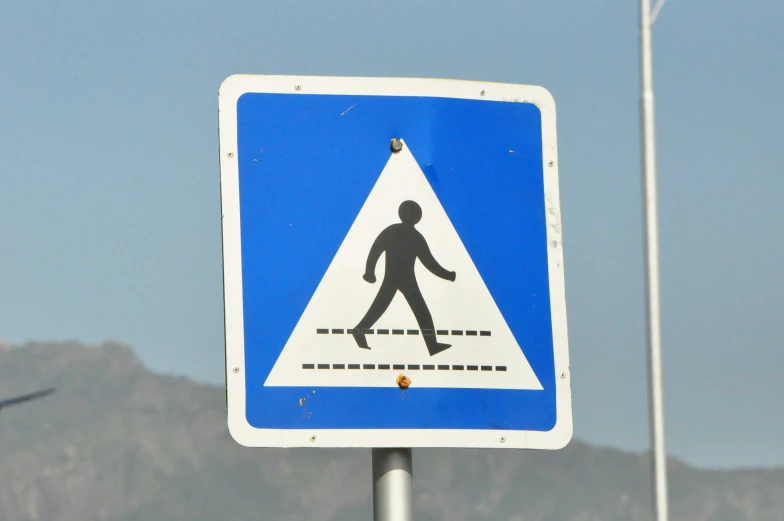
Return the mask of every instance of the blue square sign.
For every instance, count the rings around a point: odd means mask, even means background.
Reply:
[[[555,449],[565,446],[573,436],[554,99],[543,87],[466,81],[424,79],[234,75],[225,80],[219,92],[219,115],[228,420],[231,435],[244,446],[274,447],[491,447]]]

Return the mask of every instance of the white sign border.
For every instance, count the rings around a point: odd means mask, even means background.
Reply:
[[[564,274],[558,169],[555,101],[549,91],[539,86],[447,79],[366,77],[350,77],[236,74],[228,77],[219,88],[219,138],[222,226],[226,377],[228,428],[235,441],[246,447],[335,447],[346,448],[397,447],[561,449],[572,439],[573,429]],[[284,93],[435,97],[527,103],[535,104],[541,111],[545,209],[547,216],[548,261],[556,391],[557,423],[550,431],[492,430],[478,429],[258,429],[249,424],[246,415],[243,304],[239,194],[239,175],[237,157],[237,102],[240,96],[249,93]]]

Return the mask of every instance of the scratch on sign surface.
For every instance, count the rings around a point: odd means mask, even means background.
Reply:
[[[303,413],[303,417],[306,419],[310,419],[312,416],[312,412],[310,411],[306,408],[304,408]],[[306,396],[306,397],[299,398],[299,406],[302,407],[306,404],[307,401],[310,396]],[[314,389],[312,392],[311,390],[311,395],[314,395],[316,391]]]
[[[546,199],[547,211],[546,219],[548,224],[548,234],[550,238],[549,242],[552,248],[557,248],[561,240],[561,226],[560,217],[557,213],[553,202],[551,198],[547,197]]]
[[[357,105],[355,104],[349,107],[339,115],[343,116],[351,110]]]

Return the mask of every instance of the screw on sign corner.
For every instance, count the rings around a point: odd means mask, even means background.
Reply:
[[[396,382],[397,384],[401,390],[404,390],[410,387],[411,383],[411,379],[408,377],[402,374],[401,374],[397,377]]]
[[[403,143],[397,138],[393,138],[390,144],[390,148],[393,153],[397,153],[401,151],[403,147]]]

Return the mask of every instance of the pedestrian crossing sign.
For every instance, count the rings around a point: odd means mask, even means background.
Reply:
[[[225,80],[219,91],[219,121],[228,419],[229,430],[237,442],[251,447],[493,447],[555,449],[565,446],[572,436],[571,402],[554,100],[544,87],[434,79],[234,75]]]

